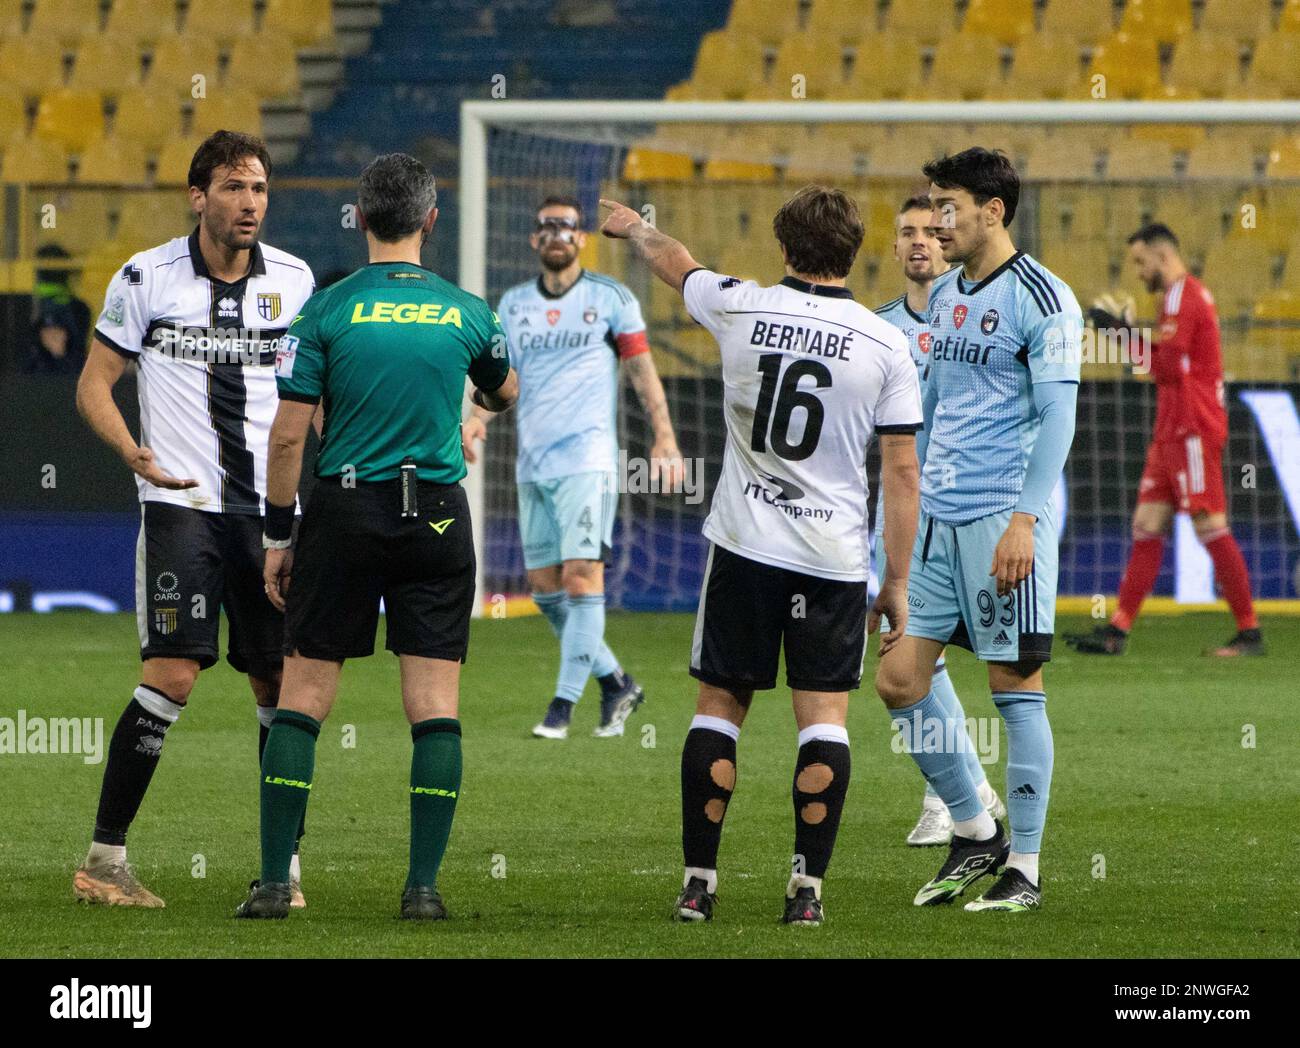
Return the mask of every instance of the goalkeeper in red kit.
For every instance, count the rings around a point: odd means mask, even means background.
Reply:
[[[1080,653],[1122,655],[1130,629],[1145,598],[1152,590],[1160,568],[1166,535],[1176,512],[1189,513],[1197,536],[1212,559],[1216,579],[1236,621],[1237,633],[1229,642],[1205,654],[1228,657],[1265,653],[1254,610],[1246,564],[1227,522],[1223,465],[1227,428],[1218,318],[1211,294],[1186,268],[1174,233],[1164,224],[1151,223],[1129,237],[1129,260],[1149,292],[1163,292],[1157,340],[1152,348],[1151,369],[1157,392],[1156,425],[1143,470],[1133,522],[1133,545],[1118,597],[1118,608],[1108,624],[1088,633],[1064,638]],[[1115,308],[1124,316],[1114,316],[1104,300],[1091,313],[1098,328],[1133,327],[1132,305]]]

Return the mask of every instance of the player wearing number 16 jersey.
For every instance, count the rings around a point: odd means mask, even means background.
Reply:
[[[894,631],[882,643],[891,648],[905,624],[908,559],[917,521],[918,483],[914,436],[921,426],[920,389],[905,336],[856,302],[844,284],[864,235],[855,203],[840,191],[810,185],[786,202],[773,221],[788,276],[769,288],[699,267],[681,244],[642,222],[634,211],[614,204],[602,232],[630,240],[658,277],[683,292],[687,311],[716,338],[721,352],[727,449],[704,532],[711,545],[695,628],[690,673],[700,681],[696,713],[682,753],[684,886],[672,912],[681,920],[708,920],[715,906],[721,825],[736,782],[737,738],[755,692],[774,688],[782,645],[798,730],[793,796],[795,823],[794,870],[786,888],[784,922],[813,926],[823,921],[821,891],[844,804],[851,769],[845,718],[849,691],[858,687],[862,669],[868,566],[866,451],[875,433],[881,434],[889,553],[887,574],[872,615],[887,614]]]

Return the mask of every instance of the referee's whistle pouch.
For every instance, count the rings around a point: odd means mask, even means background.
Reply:
[[[417,467],[414,459],[409,456],[402,461],[399,472],[400,482],[401,516],[404,519],[418,518],[419,513],[418,504],[417,475]]]

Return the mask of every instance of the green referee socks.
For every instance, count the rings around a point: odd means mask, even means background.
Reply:
[[[281,709],[276,714],[269,731],[262,761],[261,806],[262,883],[288,883],[291,860],[300,825],[304,817],[312,785],[316,744],[321,724],[305,714]]]
[[[449,836],[461,785],[462,769],[461,728],[458,720],[453,718],[434,718],[412,725],[413,750],[410,783],[411,837],[410,848],[410,868],[406,887],[434,887]]]

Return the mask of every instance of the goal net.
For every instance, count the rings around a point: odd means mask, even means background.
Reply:
[[[590,231],[599,226],[598,197],[618,198],[685,243],[701,263],[732,275],[774,284],[784,273],[770,223],[780,204],[809,180],[836,185],[856,197],[868,232],[848,285],[869,308],[896,298],[906,287],[892,252],[895,214],[904,199],[927,188],[919,170],[925,159],[977,145],[1001,148],[1015,160],[1024,182],[1012,239],[1070,284],[1085,311],[1103,293],[1133,297],[1141,328],[1154,329],[1159,305],[1126,264],[1127,236],[1147,221],[1164,221],[1179,235],[1187,261],[1216,297],[1221,321],[1230,436],[1225,465],[1230,517],[1260,599],[1292,600],[1300,580],[1300,417],[1300,185],[1270,151],[1285,122],[1300,122],[1297,104],[1171,103],[466,103],[462,111],[461,282],[495,304],[504,290],[539,274],[528,240],[540,200],[555,192],[579,197]],[[707,549],[700,531],[721,465],[724,438],[718,353],[712,338],[686,315],[679,295],[653,278],[625,247],[593,234],[582,254],[583,265],[623,281],[639,298],[691,482],[686,494],[649,492],[640,465],[649,454],[650,428],[627,382],[619,392],[620,501],[607,587],[611,605],[631,609],[691,609],[697,600]],[[1078,610],[1097,611],[1100,595],[1114,595],[1128,557],[1130,520],[1154,415],[1154,391],[1143,346],[1090,331],[1085,340],[1076,440],[1058,492],[1062,512],[1060,593]],[[518,529],[513,418],[508,413],[493,424],[483,461],[469,479],[480,543],[480,594],[484,600],[527,593]],[[1217,598],[1211,566],[1185,518],[1178,518],[1156,591],[1156,608],[1210,603]],[[873,484],[878,458],[867,458]]]

